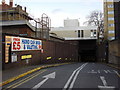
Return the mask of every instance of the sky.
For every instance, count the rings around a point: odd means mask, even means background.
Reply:
[[[35,18],[41,18],[41,15],[44,13],[48,15],[50,17],[51,21],[51,26],[54,27],[63,27],[63,21],[66,19],[78,19],[80,23],[81,26],[84,24],[82,23],[86,21],[86,18],[90,13],[91,12],[95,10],[99,10],[103,12],[103,4],[102,0],[13,0],[14,2],[14,4],[18,4],[24,7],[26,6],[27,8],[27,12]],[[6,0],[6,3],[9,3],[9,0]]]

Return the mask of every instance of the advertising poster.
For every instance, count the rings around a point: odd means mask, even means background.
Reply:
[[[19,51],[32,50],[42,50],[42,41],[40,40],[31,39],[27,38],[16,37],[12,37],[12,46],[11,44],[12,48],[11,50],[14,51]]]

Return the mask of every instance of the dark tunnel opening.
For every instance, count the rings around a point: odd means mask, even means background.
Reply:
[[[96,56],[96,40],[80,40],[79,43],[79,52],[78,50],[79,56],[79,61],[84,62],[96,62],[97,61]]]

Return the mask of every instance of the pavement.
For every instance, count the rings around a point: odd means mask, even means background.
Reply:
[[[5,70],[2,71],[2,82],[0,82],[0,86],[5,85],[20,78],[24,77],[24,76],[32,73],[41,69],[47,68],[50,67],[58,66],[67,64],[71,64],[69,63],[58,63],[60,64],[56,63],[58,64],[48,64],[38,65],[26,66],[17,68],[13,68]]]
[[[108,63],[107,65],[109,66],[120,70],[120,63],[119,65],[117,64]]]
[[[70,64],[62,65],[57,67],[45,68],[32,73],[25,76],[16,80],[15,81],[10,83],[3,86],[3,90],[9,89],[13,89],[14,88],[16,90],[20,89],[24,89],[24,88],[32,90],[36,89],[41,90],[45,88],[52,90],[70,90],[72,89],[79,90],[78,88],[80,88],[80,90],[116,90],[120,90],[120,76],[119,72],[120,70],[116,69],[112,67],[107,66],[106,64],[96,63],[72,63],[74,64]]]

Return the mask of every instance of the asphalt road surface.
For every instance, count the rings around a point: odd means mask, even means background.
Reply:
[[[48,69],[43,69],[26,76],[15,81],[4,86],[3,85],[3,90],[8,89],[27,89],[36,90],[41,89],[39,90],[46,89],[55,90],[53,89],[60,90],[58,89],[63,90],[120,90],[120,75],[118,70],[114,68],[108,67],[108,66],[104,64],[94,63],[73,63],[75,64],[70,64],[56,67],[46,68]]]

